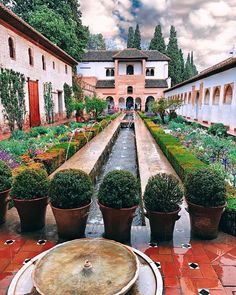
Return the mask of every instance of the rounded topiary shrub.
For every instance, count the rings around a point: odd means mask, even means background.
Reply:
[[[93,193],[93,187],[92,182],[88,174],[81,170],[73,169],[68,169],[57,172],[51,182],[50,186],[49,195],[52,206],[57,208],[66,209],[70,209],[82,207],[89,204],[91,200]]]
[[[131,172],[123,170],[113,170],[105,176],[103,181],[100,186],[98,194],[98,199],[101,204],[107,207],[119,209],[124,208],[129,208],[138,205],[139,201],[138,192],[139,192],[137,179]]]
[[[49,185],[49,181],[47,173],[44,169],[30,168],[25,168],[24,170],[18,173],[14,180],[12,189],[11,194],[12,197],[18,199],[35,199],[45,197],[49,196],[48,195]]]
[[[0,160],[0,192],[2,192],[10,189],[12,185],[12,174],[11,170],[6,163]]]
[[[174,176],[163,173],[160,173],[150,178],[146,187],[144,195],[144,201],[146,209],[151,211],[162,212],[172,212],[177,210],[182,201],[183,197],[183,191],[178,180]]]
[[[186,197],[189,202],[206,207],[215,207],[224,205],[226,201],[226,187],[224,178],[219,172],[214,170],[210,168],[202,168],[191,172],[187,175],[185,183],[185,187]]]

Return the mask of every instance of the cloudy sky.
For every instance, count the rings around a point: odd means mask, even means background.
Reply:
[[[89,26],[91,33],[102,33],[109,41],[110,46],[115,44],[119,49],[126,46],[127,31],[129,26],[135,26],[138,22],[141,29],[143,45],[147,44],[153,35],[154,28],[159,22],[162,26],[163,32],[167,43],[171,23],[175,26],[178,33],[179,44],[186,56],[188,51],[194,50],[195,56],[195,60],[199,70],[201,70],[218,62],[228,57],[234,45],[236,50],[236,0],[143,0],[80,0],[83,24]]]

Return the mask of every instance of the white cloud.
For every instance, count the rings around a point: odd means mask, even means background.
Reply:
[[[211,12],[212,15],[217,17],[221,17],[229,15],[231,10],[229,5],[225,2],[224,1],[220,1],[218,2],[206,3],[204,6],[204,8]]]
[[[190,13],[189,18],[191,25],[195,27],[196,28],[203,28],[208,29],[206,28],[212,27],[216,24],[216,20],[213,17],[209,11],[201,8],[202,9],[199,9]]]

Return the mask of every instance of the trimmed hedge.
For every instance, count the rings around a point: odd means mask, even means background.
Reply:
[[[182,181],[184,181],[186,176],[189,172],[203,167],[207,167],[207,165],[198,159],[180,143],[178,139],[173,136],[169,134],[165,134],[164,130],[150,119],[140,113],[139,114],[142,119],[143,119],[145,124],[167,158],[172,165],[176,172],[178,174]]]

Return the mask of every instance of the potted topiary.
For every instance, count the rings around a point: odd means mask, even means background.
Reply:
[[[103,216],[105,231],[105,237],[111,239],[122,242],[126,241],[130,239],[130,234],[132,222],[135,212],[139,202],[138,191],[138,185],[136,177],[132,173],[128,171],[122,170],[115,170],[110,172],[105,176],[103,181],[100,186],[98,194],[98,200],[99,206]]]
[[[4,223],[6,220],[7,209],[9,200],[10,200],[9,195],[11,189],[12,183],[12,174],[11,170],[6,163],[0,160],[0,224]]]
[[[47,173],[44,169],[38,168],[30,168],[28,167],[18,173],[15,178],[13,184],[11,195],[13,199],[14,205],[18,212],[20,218],[22,231],[28,231],[39,230],[45,226],[45,220],[46,210],[48,202],[49,181]]]
[[[58,232],[59,236],[67,239],[74,238],[78,238],[84,236],[85,229],[92,197],[93,193],[93,187],[92,182],[88,174],[81,170],[73,169],[66,169],[60,171],[55,174],[51,182],[50,187],[49,194],[52,210],[57,224]]]
[[[191,172],[187,175],[185,183],[185,188],[186,196],[188,207],[188,211],[190,215],[191,229],[193,234],[201,238],[208,239],[212,239],[216,238],[218,234],[218,230],[220,219],[226,205],[226,189],[224,177],[216,171],[212,169],[207,167],[208,168],[202,168]]]
[[[147,211],[147,217],[149,218],[151,230],[151,235],[152,239],[157,240],[163,240],[165,241],[173,239],[173,234],[175,223],[180,217],[178,214],[180,210],[180,205],[183,199],[183,191],[178,180],[174,176],[163,173],[160,173],[150,178],[145,189],[144,197],[144,201],[145,207]]]

